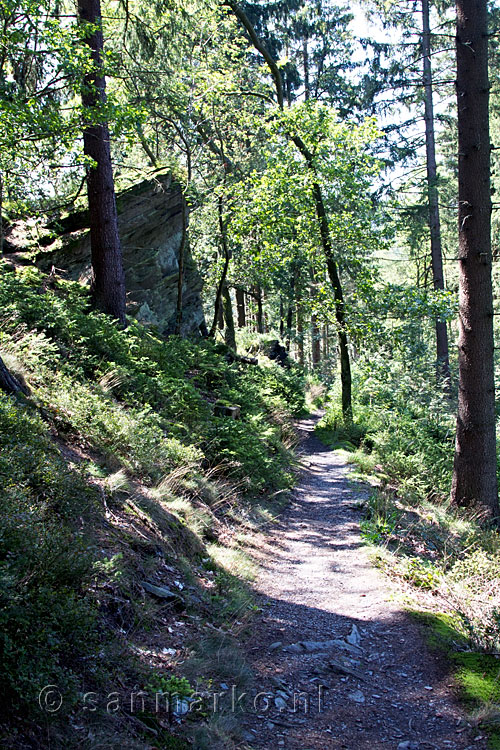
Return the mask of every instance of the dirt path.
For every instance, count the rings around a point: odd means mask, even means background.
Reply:
[[[302,420],[304,473],[292,503],[268,538],[261,554],[262,573],[256,585],[263,614],[256,621],[248,646],[248,657],[256,675],[257,690],[263,691],[245,712],[243,734],[247,747],[261,748],[377,750],[381,749],[408,750],[486,748],[486,741],[468,725],[454,699],[450,676],[424,643],[419,628],[390,597],[390,591],[381,573],[371,566],[359,533],[360,510],[356,504],[366,496],[366,490],[349,482],[347,466],[339,455],[325,448],[313,435],[314,419]]]

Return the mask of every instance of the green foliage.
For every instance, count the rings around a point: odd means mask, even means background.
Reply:
[[[443,394],[443,390],[435,383],[435,370],[415,359],[410,370],[404,361],[375,355],[358,363],[353,377],[355,394],[354,423],[351,427],[342,423],[338,392],[334,387],[331,395],[332,403],[318,427],[329,441],[346,440],[372,454],[372,463],[382,464],[385,475],[397,482],[402,492],[412,493],[416,496],[434,494],[445,496],[449,490],[452,463],[455,419],[453,402]]]
[[[163,675],[153,674],[146,687],[151,693],[158,693],[166,695],[170,698],[175,697],[181,700],[184,698],[190,697],[194,691],[187,678],[183,677],[177,677],[174,675],[167,677]]]
[[[231,503],[246,490],[249,498],[270,496],[292,485],[289,450],[293,434],[288,403],[295,412],[304,408],[303,379],[298,369],[286,370],[267,360],[261,368],[229,361],[227,348],[207,341],[163,340],[135,323],[123,332],[107,317],[90,309],[88,295],[79,285],[60,281],[54,284],[33,268],[14,273],[0,267],[0,303],[4,311],[0,326],[0,350],[10,367],[29,385],[31,406],[22,406],[6,396],[0,396],[0,644],[2,652],[0,697],[5,710],[30,718],[38,709],[38,694],[45,685],[59,685],[67,711],[74,707],[80,686],[109,679],[103,621],[97,603],[100,581],[118,588],[126,599],[133,597],[126,553],[99,555],[90,528],[97,526],[102,497],[87,482],[99,483],[104,493],[123,486],[126,495],[128,480],[155,485],[150,517],[176,535],[175,523],[196,538],[198,554],[205,531],[213,521],[209,512],[193,509],[187,497],[175,497],[179,487],[191,497],[203,493],[203,474],[215,472],[220,483],[232,483]],[[228,615],[252,604],[234,576],[222,569],[217,572],[213,604]],[[73,443],[93,456],[71,472],[49,437],[48,429],[62,443]],[[213,404],[219,400],[241,406],[240,420],[213,416]],[[172,677],[158,687],[189,695],[187,684]],[[190,532],[183,518],[183,508],[194,516]],[[209,489],[214,503],[220,502],[215,482]],[[148,507],[137,500],[140,513]]]
[[[367,511],[367,516],[361,525],[361,529],[362,535],[365,539],[373,544],[383,544],[393,535],[397,525],[398,515],[394,509],[389,508],[385,502],[383,495],[376,493],[371,496]]]
[[[496,749],[500,748],[500,733],[498,726],[500,695],[500,664],[497,657],[487,654],[468,651],[460,622],[450,615],[441,612],[433,613],[412,612],[415,618],[424,625],[427,631],[428,640],[431,646],[444,652],[454,665],[456,678],[461,689],[461,696],[471,709],[475,709],[476,718],[482,729],[488,732],[491,747]]]
[[[31,268],[18,274],[1,271],[0,300],[4,310],[0,347],[18,362],[38,399],[62,434],[78,436],[104,456],[111,467],[117,463],[151,483],[159,482],[165,474],[179,466],[200,466],[205,460],[214,466],[222,463],[235,479],[248,484],[250,489],[260,491],[289,485],[288,458],[281,440],[287,432],[287,420],[278,420],[277,413],[300,412],[304,404],[303,379],[297,370],[286,370],[271,362],[261,368],[226,362],[226,348],[202,340],[195,343],[173,338],[165,342],[134,323],[123,332],[106,316],[89,310],[88,298],[78,284],[59,282],[56,290],[44,289],[44,276]],[[216,400],[241,405],[242,419],[238,421],[212,416],[212,405]]]
[[[335,404],[327,409],[325,416],[321,419],[316,428],[316,432],[320,438],[329,445],[333,447],[343,448],[350,450],[360,446],[367,433],[367,427],[357,422],[356,418],[352,421],[346,422],[343,417],[341,405]]]
[[[275,113],[266,126],[266,140],[257,166],[235,186],[231,186],[231,195],[236,196],[231,224],[235,247],[235,274],[245,288],[257,284],[298,301],[299,287],[303,286],[300,304],[303,315],[314,310],[325,321],[333,319],[333,291],[327,273],[315,203],[316,189],[321,191],[326,212],[333,257],[338,264],[344,285],[349,278],[349,292],[346,296],[346,311],[348,323],[353,326],[356,319],[355,308],[364,306],[363,300],[373,292],[373,281],[368,260],[373,249],[381,246],[371,194],[371,180],[381,167],[370,152],[378,134],[375,122],[369,118],[360,124],[340,120],[334,110],[324,104],[308,101]]]
[[[69,471],[47,437],[45,427],[38,416],[26,407],[18,406],[5,396],[0,396],[0,634],[1,667],[0,693],[3,713],[14,711],[30,715],[37,710],[39,693],[45,685],[57,685],[65,697],[65,710],[75,701],[83,665],[87,669],[96,657],[97,638],[95,605],[85,591],[91,577],[92,549],[85,534],[74,526],[75,519],[89,515],[95,500],[94,494],[81,477]]]
[[[421,560],[417,558],[411,558],[406,560],[406,569],[403,573],[403,578],[419,588],[434,590],[439,586],[439,572],[433,564],[426,560]]]

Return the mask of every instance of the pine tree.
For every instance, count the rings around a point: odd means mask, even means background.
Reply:
[[[459,155],[459,395],[454,466],[451,496],[453,502],[460,506],[479,508],[489,518],[499,520],[496,450],[491,229],[489,105],[488,54],[488,20],[486,0],[457,0],[457,35],[456,40]]]
[[[90,25],[86,40],[91,50],[92,70],[85,77],[82,93],[82,102],[88,114],[88,123],[83,132],[84,152],[94,163],[87,169],[87,187],[90,223],[91,257],[93,272],[93,299],[98,308],[116,318],[122,326],[126,326],[126,307],[125,280],[118,226],[116,202],[111,157],[109,129],[102,110],[106,102],[106,87],[103,69],[103,37],[100,0],[79,0],[78,9],[80,22]]]

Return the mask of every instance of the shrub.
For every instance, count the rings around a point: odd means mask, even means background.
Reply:
[[[2,655],[0,662],[0,692],[2,711],[18,710],[30,716],[38,706],[38,694],[45,685],[56,684],[64,694],[66,709],[75,698],[83,659],[95,653],[95,606],[84,592],[92,564],[91,546],[88,539],[74,528],[74,520],[90,512],[93,504],[93,493],[78,476],[69,471],[47,439],[44,426],[36,415],[12,402],[8,397],[0,396],[0,647]]]

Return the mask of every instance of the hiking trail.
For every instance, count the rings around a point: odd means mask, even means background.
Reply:
[[[361,502],[367,499],[368,489],[349,480],[349,468],[342,456],[324,446],[314,435],[315,415],[297,424],[302,438],[302,475],[289,506],[264,538],[257,554],[261,572],[255,585],[262,614],[256,617],[246,647],[260,696],[243,715],[243,735],[246,748],[286,748],[290,750],[462,750],[469,749],[486,750],[486,738],[470,725],[456,698],[456,688],[443,660],[428,649],[421,628],[392,597],[388,581],[370,562],[367,550],[360,536]]]

